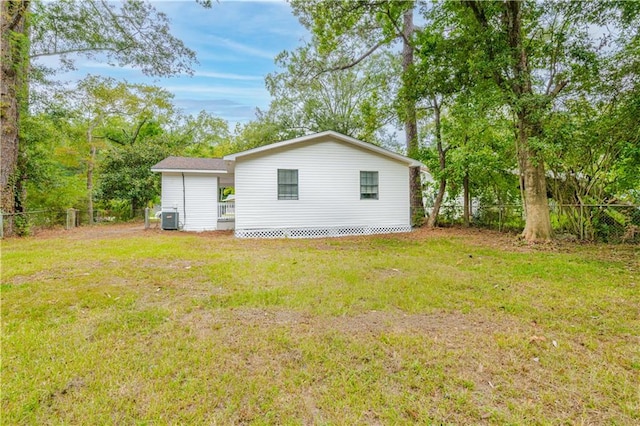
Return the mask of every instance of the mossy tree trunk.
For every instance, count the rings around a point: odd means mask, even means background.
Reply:
[[[1,198],[0,207],[4,213],[8,214],[4,230],[4,235],[11,235],[16,232],[15,223],[13,214],[21,212],[22,206],[20,201],[22,193],[18,186],[20,172],[18,168],[19,151],[19,124],[21,111],[26,103],[27,93],[27,80],[26,76],[29,62],[28,54],[27,17],[29,1],[21,0],[1,0],[0,6],[1,46],[0,119],[1,160],[0,171]]]

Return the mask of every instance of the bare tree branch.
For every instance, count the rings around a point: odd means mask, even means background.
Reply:
[[[133,145],[136,141],[140,131],[142,127],[148,120],[148,119],[146,116],[139,124],[136,129],[131,139],[131,143],[129,144]]]
[[[547,93],[551,98],[555,98],[567,85],[569,83],[568,80],[560,80],[556,85],[553,90],[549,93]]]
[[[311,79],[316,79],[319,75],[330,72],[345,70],[352,68],[368,57],[372,54],[379,48],[389,42],[387,39],[383,39],[359,57],[350,63],[343,65],[336,66],[332,68],[322,70],[314,75]]]

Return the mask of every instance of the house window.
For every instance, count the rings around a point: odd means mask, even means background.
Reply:
[[[360,199],[378,199],[378,171],[360,171]]]
[[[298,170],[292,169],[278,169],[278,200],[298,200]]]

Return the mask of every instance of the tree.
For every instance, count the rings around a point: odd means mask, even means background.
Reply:
[[[288,137],[295,137],[312,132],[332,130],[366,141],[380,144],[386,142],[385,127],[395,119],[395,112],[391,106],[390,69],[387,58],[383,56],[373,57],[366,63],[348,69],[325,73],[321,72],[310,78],[300,78],[298,70],[306,66],[301,61],[301,57],[317,54],[317,46],[310,45],[299,50],[293,55],[283,52],[275,61],[285,68],[284,72],[267,75],[266,84],[273,99],[267,114],[284,129],[288,130]],[[313,53],[307,52],[312,49]]]
[[[256,119],[244,124],[237,124],[234,132],[235,136],[233,139],[233,152],[238,152],[254,148],[276,142],[293,138],[299,135],[277,117],[275,109],[270,108],[266,111],[257,110],[256,115]]]
[[[448,2],[446,6],[457,14],[458,32],[473,40],[480,55],[475,56],[474,71],[480,79],[490,78],[500,90],[514,117],[519,167],[521,171],[526,215],[526,224],[522,236],[530,241],[551,239],[551,226],[548,206],[544,151],[542,143],[546,120],[560,95],[568,90],[578,90],[582,83],[596,77],[598,51],[591,40],[585,25],[588,21],[588,10],[594,3],[568,3],[523,1],[484,2],[466,1],[462,3]]]
[[[450,150],[456,147],[456,142],[453,138],[448,144],[444,139],[442,127],[443,117],[447,111],[447,105],[455,100],[457,93],[465,89],[468,84],[466,76],[468,72],[466,63],[468,58],[461,54],[462,50],[455,39],[450,38],[445,35],[447,31],[446,24],[440,15],[438,10],[427,8],[424,13],[426,24],[416,35],[413,41],[418,59],[403,76],[411,78],[413,84],[404,84],[402,91],[411,93],[407,96],[413,97],[412,103],[432,113],[433,119],[433,138],[437,160],[429,169],[438,180],[438,189],[433,203],[432,210],[427,219],[427,226],[432,227],[436,226],[441,205],[445,196],[450,170],[447,166],[447,156]]]
[[[147,2],[139,0],[127,0],[121,3],[113,3],[102,0],[66,0],[55,2],[30,2],[26,0],[8,0],[0,2],[2,39],[2,93],[0,130],[2,137],[2,169],[0,173],[2,195],[0,208],[6,213],[12,213],[21,207],[20,183],[24,178],[18,159],[20,155],[19,132],[20,114],[27,111],[29,83],[37,76],[41,77],[51,72],[33,64],[30,60],[45,56],[58,56],[65,68],[73,67],[73,59],[78,56],[91,57],[122,66],[131,65],[140,68],[144,74],[166,76],[190,71],[196,54],[170,34],[167,16],[158,12]],[[12,234],[12,225],[9,221],[6,234]],[[28,34],[33,38],[30,44]]]
[[[505,113],[498,93],[487,86],[482,90],[472,87],[467,87],[459,93],[449,107],[442,126],[445,139],[449,140],[454,148],[449,151],[447,157],[447,164],[449,183],[447,190],[449,198],[459,200],[462,192],[463,220],[464,226],[470,226],[472,199],[476,201],[479,208],[487,207],[492,208],[497,204],[500,208],[507,204],[515,204],[519,201],[518,178],[513,173],[517,166],[512,122]]]
[[[89,204],[112,210],[116,207],[124,217],[128,217],[159,195],[159,175],[150,172],[150,167],[168,155],[220,156],[232,151],[231,136],[226,122],[203,112],[195,116],[181,116],[174,111],[170,94],[156,86],[132,85],[91,75],[69,94],[50,101],[46,110],[23,117],[22,135],[28,160],[26,170],[29,193],[28,206],[53,209],[59,211],[69,207],[86,209]],[[91,135],[87,134],[88,128],[93,128]],[[93,190],[86,190],[89,182]]]
[[[183,73],[190,73],[192,64],[196,61],[196,54],[170,33],[169,21],[165,14],[156,11],[150,3],[140,0],[127,0],[121,3],[108,2],[104,0],[60,0],[53,2],[34,2],[32,7],[33,23],[31,31],[30,59],[55,56],[60,60],[60,68],[74,69],[75,57],[81,56],[94,59],[102,60],[111,65],[136,67],[146,75],[157,76],[170,76]]]
[[[1,193],[0,202],[0,209],[4,213],[12,214],[22,209],[20,201],[20,191],[17,187],[20,180],[20,173],[16,170],[19,158],[18,141],[20,116],[25,109],[27,93],[28,49],[29,45],[27,34],[28,25],[27,12],[29,1],[19,0],[0,1],[0,23],[1,35],[0,58],[1,65],[0,96],[0,137],[1,141],[0,188]],[[13,217],[9,216],[4,229],[5,234],[10,235],[14,232]]]
[[[146,141],[140,143],[135,146],[130,145],[122,147],[109,149],[100,167],[101,175],[99,187],[97,193],[98,198],[104,200],[111,200],[116,199],[125,201],[129,204],[132,218],[137,212],[160,194],[160,174],[150,171],[151,167],[169,154],[169,149],[161,144]]]
[[[199,112],[196,116],[181,117],[178,124],[173,127],[167,136],[169,138],[167,142],[171,145],[173,151],[182,155],[198,157],[221,157],[234,151],[232,136],[226,121],[203,110]]]
[[[84,132],[76,124],[76,111],[68,109],[61,105],[51,105],[47,110],[33,114],[24,115],[21,121],[21,135],[26,161],[23,171],[27,178],[20,183],[27,189],[28,197],[23,197],[22,201],[26,209],[49,209],[59,211],[72,207],[79,207],[86,204],[86,175],[80,151],[84,147],[81,142],[84,138]]]
[[[413,40],[415,32],[413,17],[414,1],[396,2],[363,2],[352,0],[337,2],[294,0],[291,6],[303,25],[310,29],[314,36],[320,58],[305,58],[311,65],[310,69],[318,69],[319,65],[321,72],[333,72],[352,68],[381,50],[392,48],[394,42],[399,40],[403,45],[402,56],[402,73],[398,77],[406,89],[405,94],[409,95],[401,99],[400,105],[403,107],[399,116],[404,125],[407,155],[413,158],[418,158],[419,150],[415,99],[411,98],[413,81],[410,75],[414,59],[414,49]],[[422,190],[420,182],[420,170],[412,167],[410,179],[411,206],[413,223],[421,224],[424,217],[424,208],[422,202]],[[300,70],[304,73],[309,71]]]
[[[599,214],[592,205],[623,204],[637,204],[640,200],[640,176],[638,169],[640,162],[640,131],[637,118],[640,114],[640,82],[638,75],[622,66],[626,61],[615,54],[610,64],[602,71],[600,80],[595,85],[597,97],[585,95],[564,101],[564,109],[557,112],[549,121],[544,133],[550,177],[549,186],[562,218],[562,227],[571,233],[588,238],[596,238],[599,230],[595,223],[590,220]],[[610,221],[616,221],[623,227],[628,220],[619,209],[616,213],[608,209],[601,213],[609,216]],[[633,209],[629,209],[628,217],[632,216]]]
[[[74,92],[77,99],[81,126],[85,129],[86,139],[86,145],[89,152],[86,161],[87,191],[89,222],[93,223],[94,201],[94,173],[99,149],[107,147],[107,141],[111,140],[121,145],[134,145],[139,135],[143,125],[162,111],[169,114],[174,110],[170,100],[173,96],[167,91],[152,86],[140,85],[132,85],[122,82],[118,82],[111,78],[102,78],[94,76],[89,76],[80,82]],[[119,138],[114,137],[114,124],[118,126],[121,134]],[[130,130],[122,129],[123,124],[128,126]]]
[[[434,145],[438,152],[439,202],[443,198],[448,181],[457,167],[449,167],[448,156],[455,150],[455,163],[467,169],[461,176],[465,202],[465,218],[469,216],[470,165],[465,156],[478,159],[469,149],[496,148],[495,154],[506,155],[504,161],[493,161],[487,157],[490,165],[509,167],[512,150],[506,149],[505,143],[514,142],[526,219],[523,237],[528,240],[546,240],[552,236],[548,202],[547,167],[553,156],[554,141],[548,138],[554,118],[577,98],[588,95],[592,106],[598,109],[596,99],[604,95],[593,91],[607,61],[613,57],[629,72],[618,81],[629,84],[637,74],[638,17],[640,12],[637,2],[469,1],[414,2],[304,1],[292,1],[294,12],[314,36],[315,49],[299,49],[298,75],[317,77],[319,72],[334,72],[358,66],[382,51],[393,52],[402,59],[402,71],[396,75],[402,84],[397,96],[398,118],[404,123],[409,156],[415,147],[415,129],[424,107],[433,112]],[[493,144],[468,132],[450,133],[458,139],[445,140],[442,123],[458,119],[450,109],[462,92],[473,95],[469,111],[492,111],[502,124],[507,116],[513,121],[513,138],[498,132],[503,143]],[[623,111],[634,111],[633,104],[625,102],[626,108],[617,103],[618,118],[625,123]],[[414,28],[413,16],[418,9],[427,23],[421,28]],[[624,144],[625,159],[635,158],[635,150]],[[490,108],[480,107],[483,96],[492,100]],[[401,42],[402,54],[398,55],[397,41]],[[512,170],[502,170],[500,176],[507,176]],[[435,220],[437,208],[430,217]],[[614,55],[625,50],[627,55]],[[606,27],[614,29],[607,34]]]
[[[412,45],[414,33],[413,10],[414,6],[414,2],[408,2],[407,8],[403,12],[403,24],[400,33],[403,42],[402,59],[402,81],[405,94],[410,94],[402,100],[403,109],[401,115],[404,119],[405,136],[407,145],[407,155],[412,158],[418,158],[419,152],[418,129],[417,123],[416,102],[415,96],[410,95],[414,89],[414,75],[413,71],[414,63],[414,46]],[[422,198],[422,187],[420,170],[417,166],[410,169],[410,190],[412,223],[416,225],[421,225],[425,217],[425,213]],[[391,23],[394,28],[398,29],[398,25],[391,19]],[[392,18],[392,14],[388,13],[389,19]]]

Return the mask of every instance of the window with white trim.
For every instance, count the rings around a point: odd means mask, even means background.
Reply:
[[[278,200],[298,200],[298,169],[278,169]]]
[[[378,171],[360,171],[360,199],[378,199]]]

